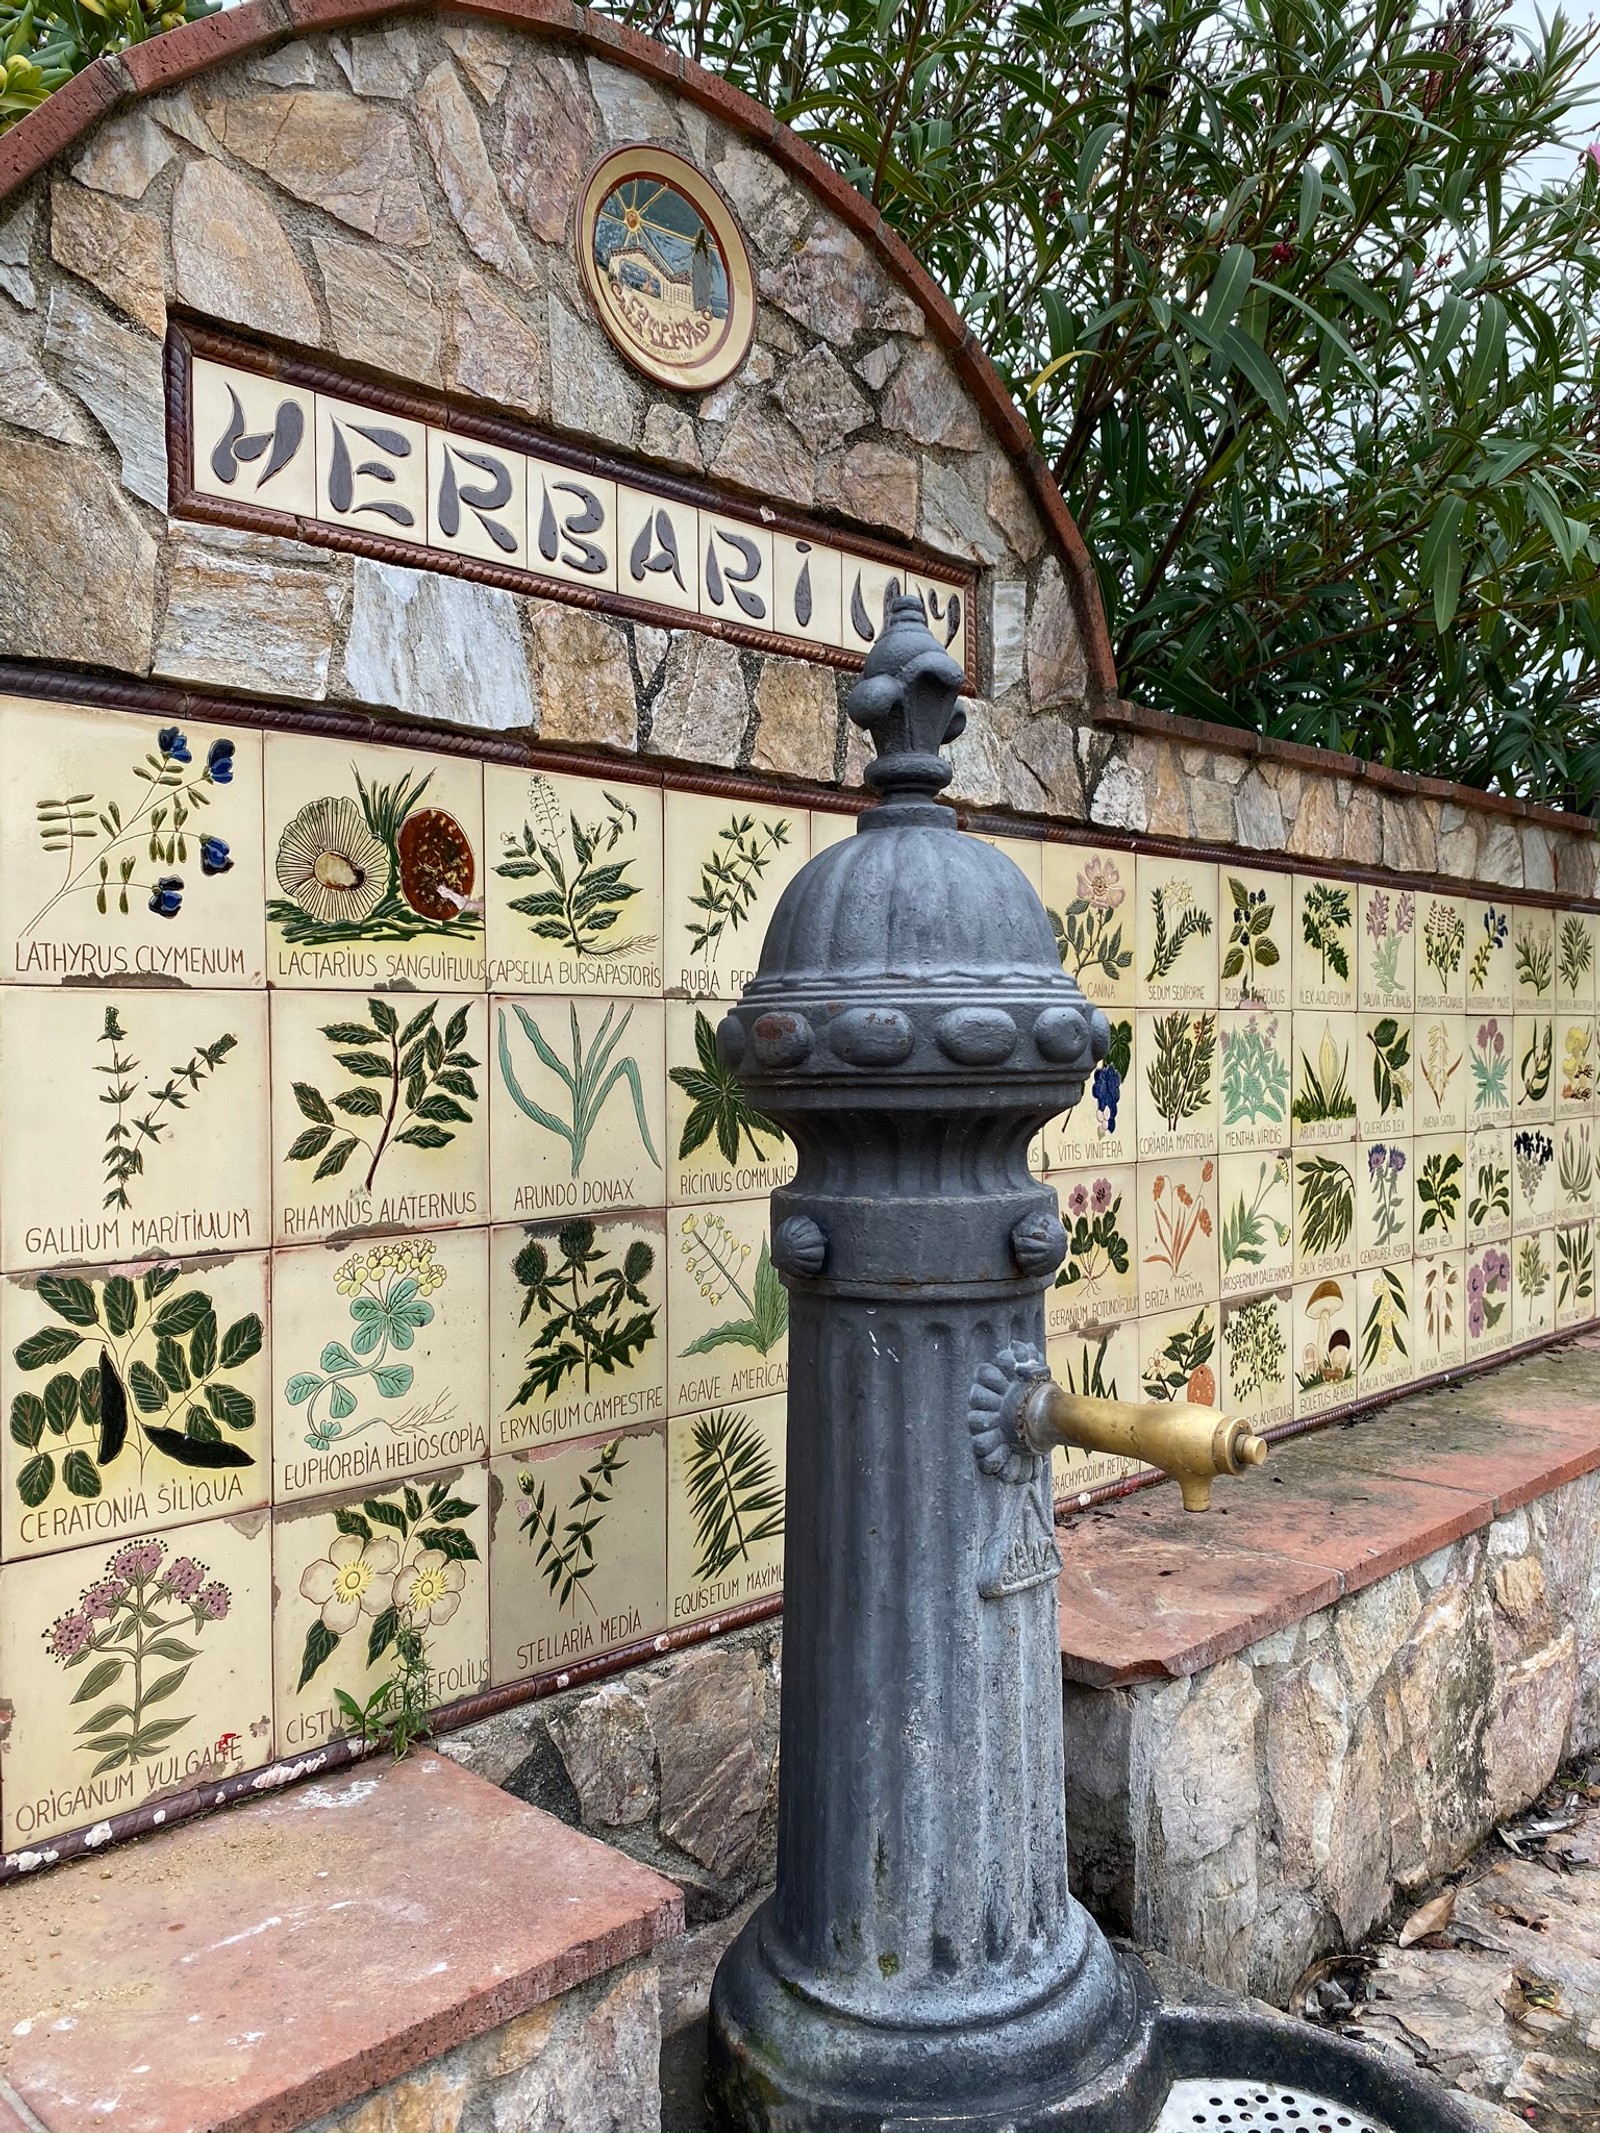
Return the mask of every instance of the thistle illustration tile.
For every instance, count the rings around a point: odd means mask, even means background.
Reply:
[[[1418,1375],[1413,1318],[1413,1266],[1409,1261],[1363,1269],[1357,1277],[1357,1313],[1361,1337],[1357,1369],[1359,1395],[1401,1389]]]
[[[1515,906],[1512,912],[1511,940],[1514,984],[1513,1004],[1515,1012],[1547,1013],[1556,1002],[1556,932],[1553,912],[1544,907]]]
[[[1357,1016],[1314,1011],[1296,1012],[1293,1021],[1294,1057],[1290,1114],[1292,1138],[1296,1145],[1352,1143],[1356,1139],[1359,1095],[1366,1066],[1366,1048]]]
[[[1258,1434],[1293,1420],[1293,1292],[1290,1286],[1280,1286],[1222,1303],[1220,1321],[1220,1404],[1228,1411],[1247,1417]]]
[[[1136,1153],[1137,1082],[1134,1068],[1135,1015],[1112,1009],[1108,1011],[1110,1038],[1107,1058],[1096,1067],[1079,1103],[1045,1126],[1046,1175],[1058,1183],[1060,1175],[1132,1162]]]
[[[1556,1006],[1581,1010],[1594,1007],[1596,997],[1596,919],[1593,913],[1569,912],[1556,915],[1555,942]]]
[[[578,1663],[657,1634],[666,1625],[666,1443],[660,1429],[511,1454],[493,1461],[490,1558],[491,1680],[497,1685]]]
[[[1357,1099],[1357,1129],[1362,1141],[1410,1134],[1413,1126],[1415,1074],[1412,1016],[1389,1014],[1363,1014],[1359,1019],[1353,1082]]]
[[[479,441],[431,428],[426,441],[428,484],[427,542],[431,547],[524,569],[533,567],[529,544],[528,467],[524,454],[500,451]]]
[[[786,1400],[772,1396],[686,1415],[668,1424],[667,1535],[667,1625],[669,1630],[781,1594],[783,1572]]]
[[[1355,1170],[1363,1155],[1352,1145],[1345,1148],[1321,1148],[1296,1150],[1293,1159],[1295,1194],[1295,1271],[1298,1278],[1349,1273],[1354,1269],[1357,1249],[1355,1231],[1356,1184]]]
[[[1550,1016],[1517,1015],[1511,1024],[1513,1068],[1511,1079],[1513,1117],[1517,1123],[1554,1118],[1556,1080],[1554,1046],[1554,1022]]]
[[[610,1208],[660,1206],[667,1187],[665,1092],[665,1009],[660,1001],[614,998],[559,999],[494,995],[489,1002],[491,1058],[487,1068],[494,1215],[499,1220]]]
[[[372,1490],[317,1498],[276,1510],[272,1528],[275,1711],[279,1752],[292,1755],[361,1728],[341,1696],[369,1713],[375,1728],[389,1724],[406,1708],[415,1716],[481,1691],[488,1678],[488,1466],[454,1467]]]
[[[370,1243],[314,1245],[276,1253],[273,1260],[273,1410],[275,1501],[281,1503],[361,1484],[377,1489],[449,1462],[479,1458],[488,1452],[489,1336],[488,1232],[467,1229],[385,1237]]]
[[[1414,1004],[1417,912],[1414,893],[1387,885],[1362,884],[1358,892],[1358,989],[1360,1010],[1369,1013],[1409,1012]]]
[[[1219,1305],[1210,1300],[1197,1308],[1141,1317],[1138,1323],[1139,1389],[1132,1397],[1152,1402],[1173,1402],[1212,1406],[1216,1405],[1218,1360],[1217,1339]]]
[[[1219,1254],[1220,1294],[1224,1299],[1289,1280],[1293,1270],[1293,1203],[1292,1158],[1287,1148],[1223,1155],[1219,1164]]]
[[[35,1848],[55,1834],[116,1816],[201,1783],[235,1777],[272,1757],[269,1527],[265,1510],[111,1543],[101,1542],[0,1569],[0,1698],[12,1714],[0,1756],[5,1848]]]
[[[1569,1119],[1558,1124],[1556,1130],[1556,1220],[1563,1223],[1591,1214],[1595,1204],[1595,1146],[1593,1121]]]
[[[1145,1317],[1214,1300],[1219,1293],[1217,1161],[1213,1157],[1139,1165],[1136,1172],[1139,1315]]]
[[[490,1233],[491,1349],[489,1396],[493,1452],[528,1449],[664,1418],[669,1349],[667,1218],[658,1212],[604,1219],[572,1216],[560,1223],[497,1228]]]
[[[1140,854],[1136,865],[1137,911],[1135,946],[1138,1005],[1146,1007],[1216,1009],[1218,1002],[1218,870],[1213,864]]]
[[[1359,1325],[1357,1277],[1351,1271],[1296,1283],[1293,1292],[1293,1403],[1295,1420],[1302,1420],[1344,1405],[1355,1397]]]
[[[0,1549],[5,1559],[101,1543],[214,1515],[249,1511],[268,1503],[271,1494],[270,1377],[267,1348],[268,1272],[265,1253],[8,1279],[0,1285],[0,1398],[9,1424],[0,1448],[0,1488],[5,1496]]]
[[[1513,906],[1471,900],[1466,906],[1465,999],[1468,1016],[1484,1011],[1508,1017],[1512,1012],[1515,987],[1512,935]]]
[[[1470,1246],[1466,1258],[1466,1357],[1469,1365],[1512,1345],[1513,1333],[1511,1248],[1509,1242]]]
[[[1290,1014],[1278,1010],[1224,1010],[1218,1016],[1218,1114],[1220,1147],[1225,1152],[1277,1148],[1288,1139],[1292,1078]]]
[[[8,981],[50,985],[85,978],[155,977],[188,986],[253,987],[265,984],[260,736],[192,724],[164,724],[146,716],[0,698],[0,748],[7,766],[5,815],[0,818],[0,970]]]
[[[1555,1284],[1555,1323],[1559,1329],[1574,1328],[1588,1324],[1596,1315],[1594,1229],[1591,1221],[1586,1219],[1562,1223],[1553,1233]]]
[[[668,1413],[673,1415],[782,1392],[787,1385],[789,1296],[770,1261],[768,1201],[756,1200],[669,1210],[666,1226],[668,1362],[667,1381]]]
[[[752,1106],[737,1075],[723,1061],[717,1047],[717,1028],[728,1008],[720,1002],[667,1002],[665,1012],[667,1071],[665,1149],[668,1202],[674,1205],[718,1200],[773,1191],[795,1175],[793,1146],[777,1126]]]
[[[1512,1228],[1515,1237],[1548,1226],[1554,1218],[1557,1183],[1554,1139],[1549,1126],[1538,1123],[1514,1127],[1511,1138]]]
[[[1462,1014],[1466,1005],[1467,924],[1469,906],[1461,899],[1434,892],[1421,892],[1416,901],[1415,954],[1415,1006],[1419,1013]]]
[[[1463,1221],[1473,1197],[1474,1183],[1469,1153],[1470,1144],[1459,1135],[1419,1137],[1408,1148],[1412,1235],[1416,1252],[1459,1250],[1467,1239]],[[1370,1164],[1371,1151],[1362,1151]]]
[[[267,1000],[259,991],[206,992],[164,988],[109,992],[12,986],[0,990],[0,1102],[7,1128],[0,1140],[0,1231],[8,1271],[75,1262],[110,1262],[178,1252],[226,1252],[265,1247],[269,1230],[266,1154],[268,1110]]]
[[[1105,1326],[1135,1316],[1138,1309],[1138,1271],[1135,1261],[1137,1194],[1137,1171],[1130,1165],[1084,1175],[1068,1185],[1064,1179],[1060,1195],[1060,1214],[1068,1234],[1068,1257],[1045,1296],[1047,1331],[1053,1335],[1092,1320]]]
[[[1470,1035],[1475,1034],[1464,1017],[1432,1011],[1418,1013],[1413,1022],[1413,1064],[1415,1075],[1412,1104],[1414,1129],[1419,1135],[1465,1131],[1472,1076],[1469,1067]]]
[[[1111,1399],[1141,1400],[1139,1333],[1138,1321],[1126,1319],[1112,1323],[1090,1320],[1047,1340],[1046,1357],[1052,1376],[1066,1391]],[[1087,1497],[1089,1492],[1145,1470],[1137,1460],[1058,1445],[1052,1451],[1052,1493],[1057,1502]]]
[[[1593,1112],[1596,1081],[1596,1026],[1592,1017],[1574,1015],[1569,1009],[1554,1018],[1555,1092],[1555,1112],[1557,1117],[1588,1116]]]
[[[1215,1011],[1180,1009],[1137,1015],[1140,1068],[1137,1086],[1138,1153],[1141,1160],[1215,1152],[1218,1142],[1217,1068],[1218,1015]]]
[[[1467,1304],[1465,1289],[1466,1259],[1462,1253],[1451,1252],[1416,1258],[1412,1271],[1413,1328],[1415,1337],[1416,1374],[1419,1378],[1461,1367],[1465,1361]]]
[[[1468,1136],[1465,1180],[1466,1246],[1471,1251],[1486,1243],[1500,1243],[1509,1239],[1512,1232],[1512,1130],[1508,1127],[1476,1131]]]
[[[1513,1106],[1513,1019],[1503,1014],[1469,1015],[1465,1023],[1467,1079],[1466,1109],[1468,1131],[1510,1124]]]
[[[299,1243],[371,1227],[430,1228],[484,1222],[488,1212],[487,1002],[444,994],[333,994],[312,991],[275,993],[272,998],[273,1178],[276,1242]]]
[[[782,892],[809,857],[809,814],[805,809],[763,805],[672,791],[664,801],[664,972],[667,990],[698,998],[736,998],[754,973],[765,934]]]
[[[1287,1009],[1291,1003],[1293,893],[1291,876],[1276,871],[1236,869],[1223,865],[1219,870],[1219,914],[1218,918],[1219,996],[1222,1008]]]
[[[1357,888],[1346,882],[1298,874],[1293,877],[1294,912],[1292,966],[1295,1010],[1353,1010],[1357,1003]]]
[[[662,991],[662,799],[649,787],[522,771],[492,764],[484,766],[484,849],[488,982],[491,990],[562,995],[590,992],[648,997]]]
[[[1554,1231],[1546,1228],[1515,1237],[1511,1251],[1513,1267],[1512,1290],[1512,1337],[1515,1342],[1537,1337],[1555,1329],[1556,1284]]]
[[[429,755],[275,732],[265,742],[268,975],[273,987],[379,988],[400,985],[431,992],[481,992],[485,984],[482,769],[472,758]]]
[[[1415,1148],[1410,1140],[1374,1141],[1358,1149],[1357,1184],[1357,1269],[1394,1264],[1409,1259],[1412,1251]]]
[[[1135,861],[1130,853],[1046,842],[1042,847],[1042,892],[1064,970],[1075,979],[1089,1000],[1105,1007],[1132,1007],[1135,997]]]

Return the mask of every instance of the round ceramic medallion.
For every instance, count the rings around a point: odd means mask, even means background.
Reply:
[[[659,383],[684,390],[703,391],[729,376],[745,358],[756,317],[750,260],[733,215],[709,181],[688,161],[657,147],[639,145],[612,152],[592,170],[579,202],[577,232],[579,259],[594,306],[610,337],[630,363]]]

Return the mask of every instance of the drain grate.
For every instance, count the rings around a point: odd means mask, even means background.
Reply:
[[[1201,2133],[1201,2129],[1226,2129],[1230,2133],[1317,2133],[1393,2133],[1391,2128],[1351,2107],[1304,2091],[1229,2081],[1184,2079],[1174,2083],[1153,2133]]]

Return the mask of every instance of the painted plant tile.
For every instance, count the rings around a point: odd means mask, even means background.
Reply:
[[[1088,1000],[1107,1007],[1132,1007],[1135,995],[1134,942],[1136,907],[1134,896],[1135,863],[1132,854],[1096,848],[1047,843],[1042,846],[1042,893],[1064,970],[1077,981]]]
[[[1141,1159],[1210,1153],[1217,1149],[1217,1012],[1181,1008],[1159,1013],[1140,1013],[1137,1017],[1141,1068],[1137,1092],[1138,1154]]]
[[[1363,1140],[1409,1135],[1413,1125],[1415,1074],[1413,1021],[1409,1014],[1362,1015],[1359,1019],[1357,1045],[1359,1064],[1353,1077],[1357,1096],[1358,1132]]]
[[[1140,1316],[1150,1316],[1215,1300],[1219,1293],[1217,1163],[1213,1157],[1137,1166],[1138,1230]]]
[[[1217,1352],[1218,1304],[1210,1300],[1196,1308],[1142,1318],[1137,1322],[1140,1360],[1139,1390],[1133,1397],[1153,1402],[1184,1402],[1205,1406],[1217,1405]]]
[[[427,542],[432,547],[525,569],[530,568],[527,459],[519,452],[501,452],[479,441],[438,429],[429,429],[426,441],[428,496]]]
[[[194,444],[192,478],[197,492],[309,517],[317,515],[315,456],[311,436],[314,424],[314,395],[309,390],[196,357],[191,372],[191,415]]]
[[[1499,1127],[1510,1123],[1513,1103],[1513,1025],[1510,1017],[1494,1013],[1476,1017],[1469,1014],[1466,1023],[1467,1065],[1467,1124],[1470,1132],[1489,1126]]]
[[[1364,1013],[1409,1012],[1415,1000],[1416,900],[1411,891],[1364,883],[1358,891],[1358,952],[1359,1006]]]
[[[1443,1253],[1414,1260],[1412,1270],[1413,1327],[1417,1377],[1460,1368],[1465,1360],[1466,1327],[1465,1256],[1458,1253]]]
[[[1558,1117],[1593,1114],[1595,1094],[1596,1025],[1591,1017],[1576,1017],[1568,1011],[1555,1017],[1555,1110]]]
[[[264,1510],[67,1551],[0,1569],[0,1697],[12,1716],[0,1753],[5,1848],[33,1848],[52,1835],[118,1815],[200,1783],[237,1776],[272,1759],[269,1516]]]
[[[1512,1022],[1513,1073],[1511,1077],[1514,1119],[1519,1123],[1525,1120],[1548,1120],[1554,1117],[1556,1080],[1554,1049],[1554,1021],[1550,1016],[1517,1015]]]
[[[1138,1174],[1131,1165],[1089,1174],[1062,1188],[1060,1213],[1068,1235],[1068,1255],[1045,1299],[1047,1332],[1053,1335],[1092,1320],[1105,1326],[1137,1315],[1139,1276],[1134,1257]]]
[[[493,1057],[488,1069],[493,1209],[497,1220],[593,1209],[660,1206],[666,1191],[665,1008],[651,1000],[518,998],[495,995],[489,1003]]]
[[[565,995],[587,991],[653,996],[662,990],[662,802],[659,792],[646,787],[516,770],[491,764],[484,767],[488,987],[492,990]]]
[[[1554,1231],[1555,1323],[1561,1329],[1588,1324],[1596,1316],[1596,1297],[1593,1223],[1586,1219],[1561,1225]]]
[[[1135,1015],[1109,1010],[1110,1041],[1107,1056],[1096,1068],[1080,1102],[1045,1127],[1046,1175],[1102,1169],[1110,1165],[1132,1163],[1136,1153],[1137,1085],[1134,1072]]]
[[[1512,1229],[1515,1236],[1547,1226],[1554,1218],[1557,1183],[1554,1140],[1550,1127],[1540,1124],[1514,1127],[1511,1139],[1512,1161]]]
[[[1413,1319],[1413,1267],[1410,1261],[1361,1270],[1357,1278],[1357,1315],[1359,1326],[1358,1388],[1361,1395],[1402,1388],[1419,1374]]]
[[[1566,1222],[1590,1214],[1594,1208],[1595,1154],[1593,1121],[1570,1119],[1558,1125],[1556,1132],[1556,1220]]]
[[[1512,950],[1515,1012],[1547,1012],[1554,1005],[1556,990],[1556,929],[1552,910],[1518,905],[1512,912]]]
[[[1339,1149],[1297,1150],[1294,1157],[1295,1187],[1295,1270],[1298,1278],[1347,1273],[1354,1268],[1357,1250],[1355,1232],[1356,1187],[1355,1170],[1362,1153],[1353,1146]]]
[[[495,1453],[534,1447],[664,1418],[668,1354],[666,1218],[658,1212],[598,1220],[583,1216],[551,1224],[497,1228],[490,1237],[492,1350],[489,1395]]]
[[[1554,1329],[1556,1300],[1555,1239],[1553,1230],[1546,1228],[1515,1237],[1512,1249],[1513,1274],[1512,1291],[1512,1336],[1514,1341],[1529,1340]]]
[[[482,769],[476,761],[273,732],[265,741],[268,975],[274,987],[407,987],[438,992],[479,992],[485,987]]]
[[[268,1277],[265,1253],[9,1279],[0,1286],[0,1395],[9,1424],[0,1451],[4,1509],[0,1546],[5,1559],[104,1542],[204,1517],[254,1510],[271,1500],[270,1381],[266,1344]]]
[[[1346,882],[1296,874],[1294,882],[1293,964],[1294,1004],[1297,1011],[1321,1009],[1336,1012],[1355,1009],[1357,960],[1356,887]]]
[[[667,1538],[667,1617],[669,1629],[781,1594],[783,1570],[786,1400],[770,1397],[689,1414],[668,1425]]]
[[[1458,1135],[1417,1138],[1407,1149],[1412,1204],[1411,1215],[1415,1251],[1460,1250],[1466,1237],[1462,1218],[1471,1201],[1474,1188],[1467,1141]],[[1499,1136],[1488,1136],[1498,1145]]]
[[[1147,1007],[1215,1009],[1218,1003],[1217,905],[1218,901],[1218,869],[1209,863],[1140,855],[1136,868],[1137,891],[1136,962],[1138,1004]]]
[[[1293,1294],[1293,1399],[1295,1420],[1305,1419],[1348,1403],[1356,1395],[1356,1363],[1359,1336],[1358,1281],[1352,1272],[1296,1283]]]
[[[1594,1006],[1596,997],[1595,918],[1591,913],[1570,912],[1557,915],[1555,937],[1556,997],[1557,1005],[1581,1010]]]
[[[753,975],[766,931],[782,892],[809,857],[809,815],[805,809],[765,806],[673,791],[664,800],[664,973],[668,990],[696,998],[736,998]]]
[[[481,1691],[488,1676],[488,1467],[457,1467],[373,1490],[320,1498],[275,1511],[272,1530],[275,1711],[280,1753],[291,1754],[346,1734],[380,1734],[404,1714],[420,1714]]]
[[[491,1681],[498,1685],[566,1667],[658,1633],[666,1623],[666,1445],[660,1429],[501,1456],[493,1462],[490,1550]]]
[[[776,1125],[752,1107],[737,1076],[719,1056],[715,1032],[727,1008],[717,1002],[667,1002],[665,1013],[667,1068],[665,1149],[668,1202],[682,1204],[770,1192],[791,1179],[795,1169],[794,1147]]]
[[[1425,891],[1418,896],[1415,941],[1415,1004],[1417,1011],[1460,1015],[1466,1006],[1467,906],[1462,899]]]
[[[278,1503],[361,1484],[375,1489],[456,1460],[480,1458],[488,1449],[489,1321],[487,1232],[472,1229],[385,1237],[368,1244],[314,1245],[273,1255],[274,1498]]]
[[[0,990],[0,1108],[7,1130],[0,1142],[0,1225],[6,1270],[206,1251],[228,1252],[264,1247],[268,1240],[267,1118],[268,1112],[267,1001],[263,993],[145,989],[111,992],[13,986]]]
[[[1466,1243],[1469,1250],[1490,1242],[1498,1243],[1508,1240],[1512,1231],[1512,1130],[1508,1127],[1473,1132],[1468,1138],[1465,1181]]]
[[[667,1220],[667,1326],[670,1339],[667,1385],[669,1415],[754,1400],[787,1387],[789,1299],[770,1259],[768,1201],[754,1200],[670,1210]]]
[[[1224,1010],[1218,1017],[1220,1065],[1218,1096],[1219,1138],[1222,1151],[1278,1148],[1288,1137],[1292,1074],[1290,1045],[1291,1017],[1285,1012],[1250,1009],[1242,1011]]]
[[[1357,1268],[1394,1265],[1411,1257],[1413,1237],[1413,1187],[1414,1145],[1408,1140],[1366,1143],[1358,1152],[1357,1185]]]
[[[0,827],[0,967],[6,980],[45,984],[88,978],[155,977],[189,986],[250,987],[265,984],[260,735],[195,725],[159,724],[149,717],[0,698],[0,742],[14,811]]]
[[[1471,1077],[1468,1066],[1469,1025],[1462,1016],[1419,1012],[1413,1024],[1414,1067],[1413,1124],[1419,1135],[1465,1131]]]
[[[1047,1341],[1046,1358],[1053,1377],[1066,1391],[1111,1399],[1140,1400],[1139,1329],[1136,1320],[1126,1319],[1113,1323],[1090,1320]],[[1052,1450],[1051,1490],[1055,1501],[1086,1500],[1090,1492],[1147,1469],[1136,1460],[1059,1445]]]
[[[1513,1336],[1511,1248],[1508,1243],[1488,1243],[1469,1249],[1466,1261],[1466,1356],[1469,1364],[1510,1346]]]
[[[484,1221],[488,1211],[487,1012],[485,1000],[423,994],[363,995],[281,992],[272,999],[275,1235],[279,1243],[296,1243],[374,1226],[435,1227]]]
[[[1294,1014],[1293,1094],[1290,1109],[1292,1137],[1296,1145],[1353,1143],[1357,1134],[1358,1092],[1363,1085],[1367,1049],[1356,1016],[1309,1011]]]
[[[1292,1371],[1293,1291],[1285,1286],[1222,1303],[1220,1331],[1221,1386],[1220,1403],[1227,1411],[1247,1416],[1258,1433],[1293,1420],[1293,1375]]]
[[[1287,1009],[1291,1002],[1291,969],[1292,877],[1281,872],[1220,867],[1219,873],[1219,997],[1222,1008]]]
[[[1225,1299],[1290,1279],[1293,1261],[1293,1193],[1291,1156],[1287,1147],[1273,1151],[1223,1155],[1219,1165],[1219,1248],[1220,1294]]]
[[[1511,905],[1473,902],[1466,904],[1465,1002],[1469,1016],[1486,1011],[1508,1017],[1512,1011],[1515,985],[1511,930],[1513,913]]]

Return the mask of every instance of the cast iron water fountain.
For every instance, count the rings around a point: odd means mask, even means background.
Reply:
[[[798,1174],[773,1200],[773,1257],[791,1293],[784,1669],[776,1891],[722,1959],[712,1995],[709,2083],[718,2124],[796,2133],[865,2128],[987,2133],[1047,2127],[1111,2133],[1230,2124],[1464,2133],[1471,2121],[1440,2090],[1306,2026],[1213,2009],[1163,2006],[1138,1962],[1114,1950],[1068,1889],[1057,1571],[1048,1451],[1056,1441],[1137,1453],[1179,1476],[1189,1506],[1203,1509],[1212,1476],[1254,1465],[1266,1451],[1243,1423],[1198,1407],[1140,1408],[1065,1396],[1044,1367],[1044,1292],[1066,1253],[1054,1192],[1029,1175],[1026,1149],[1043,1122],[1078,1101],[1109,1032],[1059,963],[1044,907],[1012,861],[959,829],[938,794],[951,775],[938,750],[962,731],[961,671],[930,634],[920,600],[890,590],[885,626],[849,703],[878,750],[857,835],[815,856],[782,898],[756,976],[718,1032],[724,1057],[797,1146]]]

